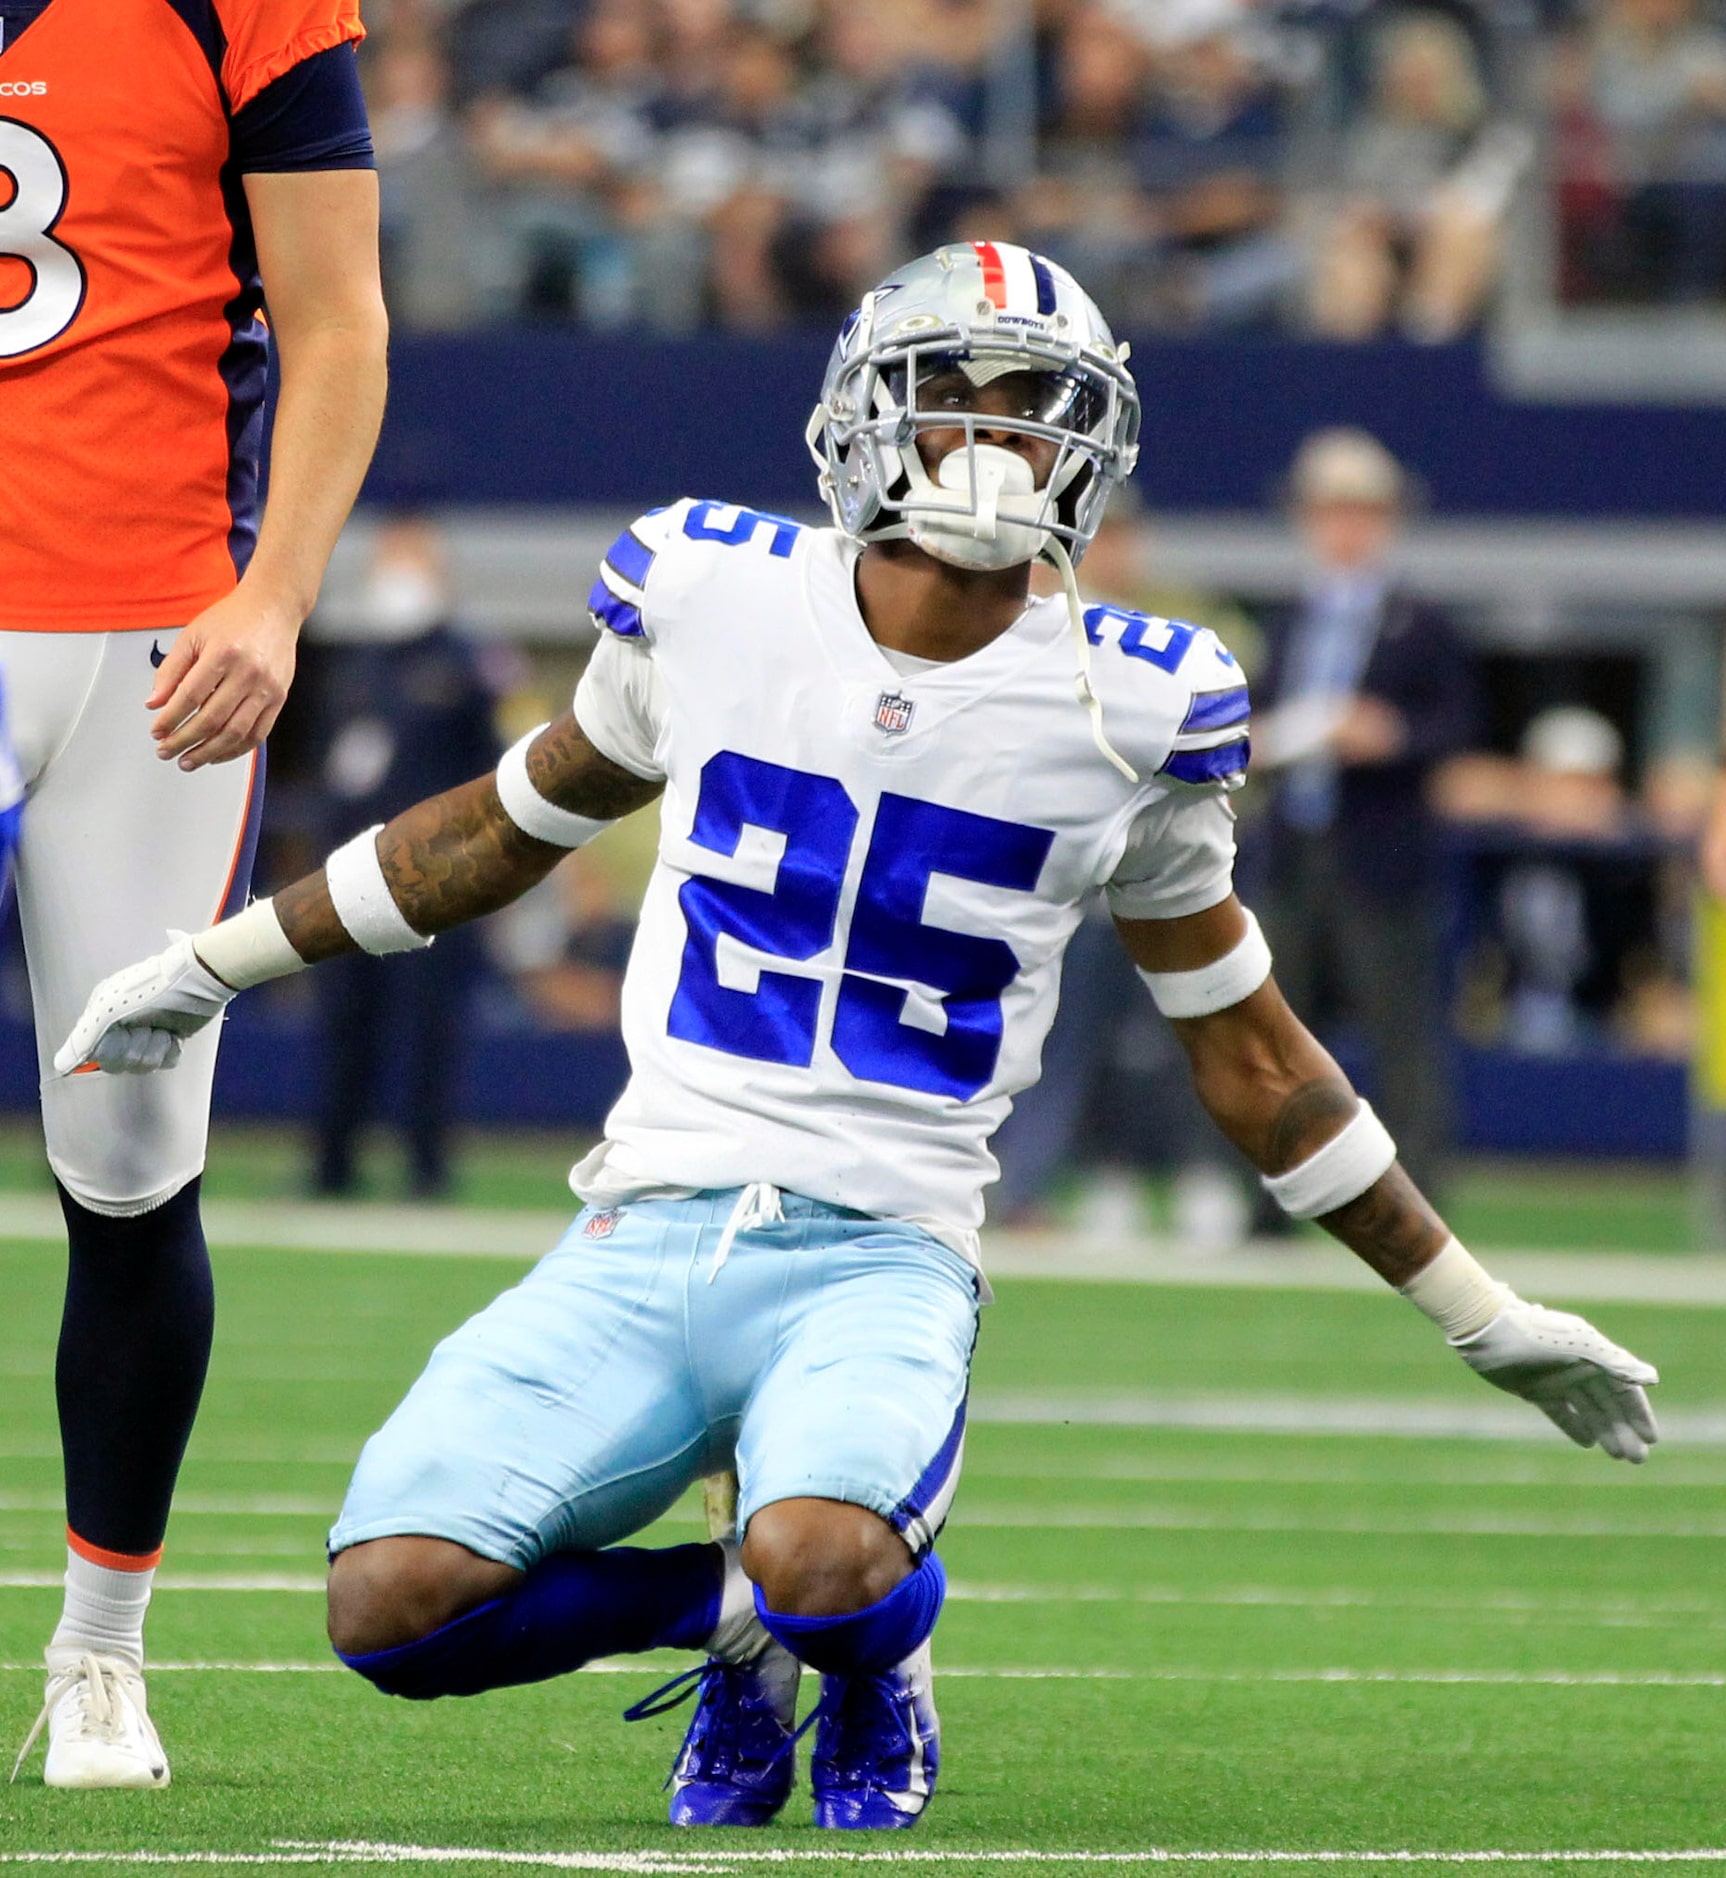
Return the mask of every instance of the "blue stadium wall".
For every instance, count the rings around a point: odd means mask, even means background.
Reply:
[[[1495,385],[1482,347],[1336,346],[1277,341],[1156,342],[1134,349],[1146,416],[1139,481],[1150,504],[1163,510],[1259,510],[1275,498],[1278,480],[1303,435],[1320,424],[1364,424],[1420,472],[1432,509],[1447,515],[1706,519],[1720,515],[1726,496],[1726,426],[1718,409],[1513,402]],[[648,506],[685,493],[722,495],[764,507],[808,506],[814,495],[803,433],[829,350],[824,336],[758,340],[718,336],[655,342],[562,332],[506,331],[455,337],[406,336],[393,342],[391,406],[366,496],[377,502]]]

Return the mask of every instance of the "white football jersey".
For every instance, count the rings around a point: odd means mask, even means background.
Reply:
[[[665,778],[660,847],[624,984],[623,1027],[633,1072],[599,1147],[571,1176],[584,1200],[608,1205],[655,1191],[721,1189],[760,1181],[864,1213],[919,1222],[974,1257],[984,1187],[998,1171],[987,1144],[1019,1091],[1034,1081],[1057,1001],[1062,952],[1097,889],[1127,918],[1177,917],[1219,903],[1231,889],[1233,815],[1224,798],[1246,770],[1248,698],[1239,666],[1209,630],[1101,606],[1086,611],[1093,683],[1108,741],[1139,775],[1133,783],[1102,754],[1077,691],[1078,655],[1064,599],[1034,601],[1008,632],[969,658],[903,674],[866,631],[854,588],[858,544],[839,532],[712,501],[684,501],[639,520],[611,549],[589,602],[603,637],[574,707],[595,746],[639,775]]]

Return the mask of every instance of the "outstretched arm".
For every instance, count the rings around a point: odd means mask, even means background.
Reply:
[[[99,983],[54,1063],[61,1075],[91,1064],[113,1072],[165,1069],[178,1059],[182,1038],[204,1027],[240,990],[343,953],[401,951],[427,945],[436,934],[507,905],[547,875],[563,854],[658,795],[664,784],[622,768],[594,746],[570,713],[508,751],[496,772],[425,801],[337,850],[322,868],[199,935],[173,935],[168,949]]]
[[[1202,1016],[1172,1021],[1187,1053],[1201,1100],[1224,1133],[1263,1174],[1279,1177],[1303,1163],[1335,1137],[1359,1110],[1359,1098],[1338,1065],[1291,1011],[1274,981],[1268,978],[1244,999]],[[1392,1285],[1404,1285],[1437,1254],[1449,1231],[1397,1162],[1355,1198],[1318,1221]],[[1206,912],[1173,921],[1117,921],[1125,948],[1142,971],[1155,975],[1196,971],[1231,952],[1248,931],[1244,910],[1233,896]]]
[[[1200,1098],[1223,1131],[1259,1169],[1269,1190],[1292,1214],[1313,1218],[1441,1326],[1453,1348],[1486,1380],[1535,1404],[1579,1445],[1598,1445],[1617,1458],[1641,1462],[1658,1433],[1643,1390],[1658,1380],[1655,1370],[1602,1336],[1581,1318],[1527,1302],[1490,1276],[1463,1248],[1395,1159],[1394,1144],[1330,1057],[1290,1010],[1269,974],[1269,956],[1246,912],[1232,896],[1205,912],[1174,920],[1116,922],[1123,941],[1188,1054]]]
[[[377,859],[395,907],[417,935],[432,936],[510,904],[547,875],[568,848],[526,832],[504,807],[496,776],[489,774],[413,806],[382,827],[376,838]],[[655,799],[663,787],[620,767],[591,744],[570,712],[543,729],[526,750],[527,777],[539,795],[553,807],[596,823],[609,823]],[[273,905],[284,935],[301,960],[309,964],[361,948],[338,916],[325,869],[320,868],[276,894]]]

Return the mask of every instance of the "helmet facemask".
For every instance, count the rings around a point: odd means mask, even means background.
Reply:
[[[1095,304],[1058,264],[1008,243],[951,244],[907,264],[866,296],[841,328],[806,435],[837,527],[858,542],[908,539],[941,561],[967,568],[1007,568],[1045,559],[1060,573],[1075,652],[1075,695],[1087,710],[1098,751],[1130,782],[1140,778],[1109,741],[1090,675],[1090,642],[1074,568],[1099,527],[1111,490],[1130,476],[1138,459],[1139,396],[1126,367],[1128,346],[1116,343]],[[1022,436],[1053,445],[1053,461],[1038,488],[1026,455],[1000,441]],[[918,448],[919,435],[933,428],[960,434],[930,473]],[[942,401],[942,373],[953,388],[955,372],[962,395]],[[985,395],[997,383],[1023,400]]]
[[[1136,449],[1138,402],[1121,358],[1025,332],[971,333],[929,322],[930,331],[897,327],[890,339],[861,350],[835,374],[810,438],[820,437],[824,488],[845,531],[862,540],[908,539],[939,560],[969,568],[1006,568],[1043,556],[1052,539],[1080,558],[1102,516],[1109,489],[1129,471]],[[1054,459],[1040,487],[1034,485],[1029,458],[1001,441],[1015,436],[1034,437],[1054,447]],[[933,430],[958,433],[959,440],[930,472],[917,445],[920,434]]]

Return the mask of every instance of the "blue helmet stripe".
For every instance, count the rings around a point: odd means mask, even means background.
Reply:
[[[637,606],[616,597],[601,579],[595,582],[588,597],[588,607],[596,622],[621,637],[640,637],[645,635],[641,611]]]
[[[631,530],[626,530],[610,547],[605,558],[624,579],[637,588],[643,588],[655,557],[653,552]]]
[[[1249,740],[1243,737],[1211,748],[1173,753],[1162,767],[1161,773],[1184,783],[1199,784],[1224,780],[1245,773],[1250,753]]]
[[[1037,300],[1037,312],[1042,315],[1052,314],[1057,308],[1056,292],[1051,270],[1047,262],[1041,257],[1033,253],[1029,257],[1036,286]]]
[[[1241,686],[1223,690],[1196,694],[1181,727],[1182,733],[1222,729],[1247,720],[1250,715],[1250,701],[1248,688]]]

